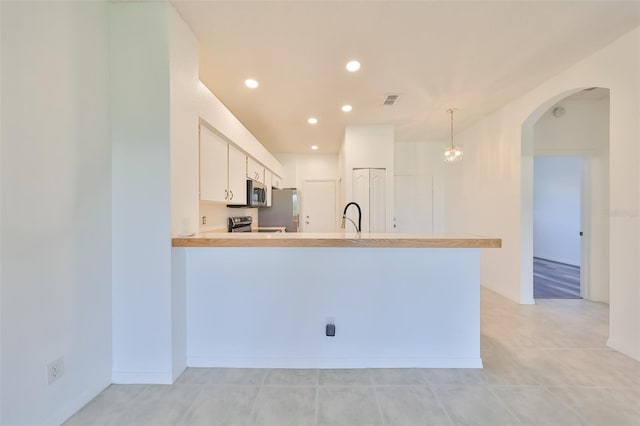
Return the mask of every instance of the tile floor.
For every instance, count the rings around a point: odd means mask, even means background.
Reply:
[[[527,306],[515,304],[490,291],[482,290],[482,353],[485,369],[320,370],[210,369],[188,368],[175,385],[112,385],[67,421],[66,425],[333,425],[355,426],[360,425],[555,425],[640,426],[640,363],[605,347],[608,330],[608,306],[580,300],[540,300],[537,305]]]

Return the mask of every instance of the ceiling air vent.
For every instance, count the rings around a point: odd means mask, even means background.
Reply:
[[[399,94],[387,94],[383,102],[383,106],[391,106],[396,104],[400,96]]]

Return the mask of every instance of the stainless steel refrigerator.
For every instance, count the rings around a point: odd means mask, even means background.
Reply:
[[[259,210],[259,215],[258,219],[260,227],[286,227],[286,232],[299,232],[299,209],[300,195],[298,190],[293,187],[288,189],[272,189],[272,203],[271,207],[261,207]]]

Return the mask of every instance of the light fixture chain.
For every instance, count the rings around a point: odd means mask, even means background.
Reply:
[[[453,115],[457,108],[451,108],[446,111],[450,113],[450,144],[452,149],[454,148],[453,141]]]
[[[454,162],[460,161],[462,158],[462,149],[458,147],[454,146],[453,139],[453,115],[457,108],[451,108],[446,110],[450,115],[450,146],[445,150],[444,155],[444,160],[449,163]]]
[[[453,117],[454,109],[450,109],[450,138],[451,146],[453,149]]]

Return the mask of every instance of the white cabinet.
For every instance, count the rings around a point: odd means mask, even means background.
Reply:
[[[243,153],[231,146],[225,141],[206,127],[200,126],[200,200],[222,202],[229,204],[242,205],[246,203],[246,179],[245,175],[246,157]]]
[[[272,180],[271,184],[273,188],[280,189],[282,189],[282,183],[281,185],[282,180],[283,179],[279,176],[275,174],[272,174]]]
[[[361,208],[362,212],[362,232],[386,232],[386,169],[353,169],[353,201],[357,202]],[[350,210],[349,218],[356,220],[355,209]]]
[[[265,168],[253,159],[249,157],[247,160],[247,166],[246,171],[247,169],[246,177],[259,182],[264,183],[265,175]]]
[[[266,193],[266,206],[269,207],[272,205],[272,179],[273,175],[271,171],[265,169],[264,175],[265,177],[264,181]]]
[[[227,142],[221,139],[206,127],[200,126],[200,200],[226,202],[228,197],[227,175],[228,171],[227,157],[228,147]]]
[[[228,204],[235,205],[243,205],[247,203],[247,184],[245,172],[245,167],[247,159],[246,155],[234,147],[229,144],[228,159],[228,185],[229,193]]]

